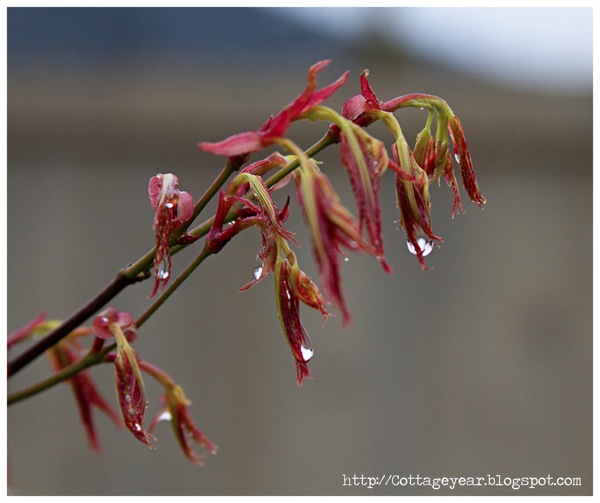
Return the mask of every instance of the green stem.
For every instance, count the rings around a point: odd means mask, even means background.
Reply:
[[[446,101],[436,96],[427,94],[414,93],[398,97],[383,103],[381,107],[384,111],[392,112],[398,109],[410,107],[413,108],[423,108],[431,110],[432,107],[437,109],[438,113],[445,115],[453,114],[451,109]]]
[[[147,321],[148,319],[190,275],[206,258],[212,254],[208,246],[205,245],[202,251],[170,285],[136,321],[135,324],[137,328]]]
[[[182,235],[189,228],[191,224],[217,193],[229,178],[238,168],[228,162],[221,172],[204,194],[198,201],[195,206],[194,211],[191,218],[179,228],[177,230],[178,234]]]
[[[7,397],[7,405],[10,405],[35,395],[71,377],[84,369],[103,362],[105,356],[116,347],[115,343],[98,352],[91,352],[76,362],[35,385],[15,393],[11,394]],[[136,321],[135,326],[139,328],[167,299],[181,284],[212,252],[206,246],[201,253],[176,279]]]
[[[153,264],[155,249],[152,249],[135,263],[120,271],[116,279],[86,304],[72,315],[68,326],[64,323],[47,336],[26,352],[7,365],[7,373],[9,377],[25,366],[63,338],[114,297],[126,286],[146,278],[149,270]],[[102,361],[104,356],[115,347],[113,345],[98,353],[90,353],[77,362],[37,384],[19,392],[9,395],[7,401],[9,405],[39,393],[81,371]],[[136,327],[141,326],[167,299],[177,288],[212,252],[205,246],[200,254],[136,321]],[[190,222],[201,212],[235,170],[228,163],[195,206],[194,214]],[[295,170],[299,165],[299,158],[296,158],[266,181],[268,188],[273,186]],[[312,157],[334,142],[332,137],[327,134],[305,152],[306,157]],[[211,230],[214,216],[198,226],[188,233],[193,236],[204,236]],[[173,245],[170,249],[171,256],[188,245]],[[235,210],[227,217],[229,221],[235,219]]]
[[[76,362],[68,366],[44,380],[32,386],[18,392],[8,395],[7,400],[7,405],[11,405],[18,402],[31,397],[50,388],[55,385],[69,378],[87,368],[102,362],[105,356],[117,346],[113,344],[98,352],[91,352]]]
[[[114,280],[65,320],[47,335],[7,364],[7,376],[9,377],[26,366],[32,361],[61,340],[106,304],[127,286],[141,280],[145,279],[146,276],[140,275],[133,278],[128,278],[119,272]]]
[[[156,248],[153,248],[133,264],[121,270],[113,281],[75,312],[59,326],[33,346],[7,364],[7,373],[9,377],[23,368],[67,335],[106,304],[127,286],[147,278],[152,267]],[[235,170],[234,166],[228,162],[219,175],[196,204],[192,218],[183,227],[179,235],[181,235],[206,206]],[[177,250],[185,247],[180,245]],[[173,244],[175,243],[176,237],[174,237]]]

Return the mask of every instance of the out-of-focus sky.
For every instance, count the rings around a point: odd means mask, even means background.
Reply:
[[[340,37],[358,38],[379,29],[386,31],[391,38],[410,47],[419,54],[451,64],[464,71],[469,71],[511,85],[575,92],[588,91],[592,88],[593,17],[591,8],[555,8],[545,7],[523,8],[465,8],[461,7],[441,8],[350,8],[328,7],[324,8],[308,8],[280,9],[281,13],[318,29],[334,30]]]

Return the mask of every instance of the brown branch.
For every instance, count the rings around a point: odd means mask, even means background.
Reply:
[[[83,323],[105,305],[126,287],[147,278],[150,273],[143,273],[137,277],[130,278],[119,272],[115,278],[103,289],[76,311],[59,326],[50,332],[42,339],[23,353],[7,364],[7,376],[9,377],[17,372],[65,337],[73,330]]]

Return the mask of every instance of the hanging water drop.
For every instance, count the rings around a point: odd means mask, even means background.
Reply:
[[[156,419],[156,422],[166,421],[170,421],[172,420],[172,416],[170,412],[167,410],[166,410],[160,414]]]
[[[300,346],[300,350],[302,357],[304,360],[304,362],[308,362],[313,356],[315,351],[310,340],[307,336],[301,344]]]
[[[157,272],[157,275],[160,280],[167,280],[170,274],[168,270],[161,267]]]
[[[254,277],[257,281],[261,276],[264,268],[264,263],[262,258],[261,257],[261,253],[259,252],[256,257],[253,272]]]
[[[434,245],[432,239],[423,237],[419,237],[417,240],[417,244],[420,250],[421,250],[422,256],[426,256],[430,254],[433,249]],[[413,244],[407,239],[407,247],[410,253],[417,256],[417,250]]]
[[[169,278],[170,274],[168,260],[165,258],[163,258],[160,263],[156,271],[156,277],[160,280],[166,280]]]
[[[306,347],[302,345],[301,348],[301,352],[305,362],[307,362],[313,357],[314,353],[314,349],[311,347]]]

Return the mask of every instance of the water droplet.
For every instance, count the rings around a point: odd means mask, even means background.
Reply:
[[[422,256],[426,256],[430,254],[434,247],[433,240],[428,238],[423,237],[419,237],[417,240],[418,247],[419,247],[422,253]],[[411,242],[407,240],[407,247],[410,253],[417,256],[417,251]]]
[[[455,157],[456,162],[460,163],[460,158],[459,154],[455,152],[454,155],[454,159]]]
[[[157,418],[156,420],[157,422],[164,421],[171,421],[172,417],[172,416],[169,411],[166,410],[160,414]]]
[[[141,431],[142,429],[141,425],[137,423],[135,423],[134,426],[136,430],[137,431]]]
[[[170,274],[168,260],[165,258],[163,258],[160,263],[157,269],[156,274],[157,278],[161,280],[166,280],[169,278]]]
[[[255,265],[253,272],[254,277],[257,281],[259,279],[263,271],[264,265],[262,261],[257,256],[257,262]]]
[[[307,362],[313,357],[314,353],[314,349],[311,344],[310,341],[305,341],[302,345],[301,343],[300,349],[302,356],[305,362]]]
[[[346,262],[349,262],[349,257],[346,256],[342,259]]]
[[[167,202],[165,205],[166,208],[171,209],[173,208],[174,204],[171,202]]]

